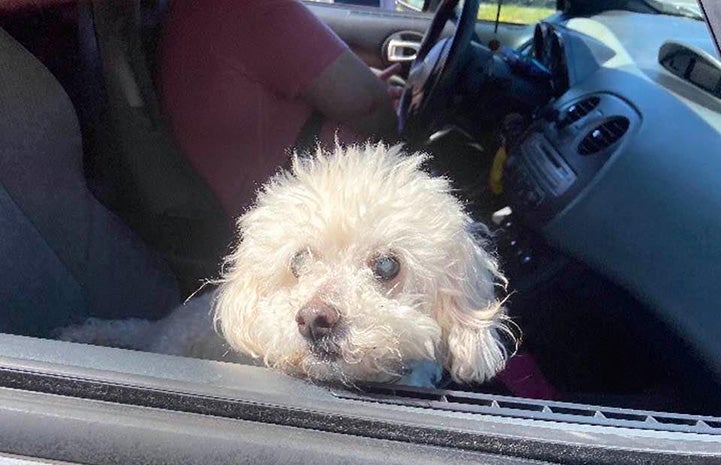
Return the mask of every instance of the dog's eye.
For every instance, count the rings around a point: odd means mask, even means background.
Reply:
[[[293,275],[297,278],[299,278],[308,262],[311,257],[311,253],[309,249],[302,249],[295,254],[292,258],[290,262],[290,269]]]
[[[382,255],[373,259],[371,263],[371,268],[375,277],[381,281],[389,281],[396,277],[400,270],[400,263],[396,257],[389,255]]]

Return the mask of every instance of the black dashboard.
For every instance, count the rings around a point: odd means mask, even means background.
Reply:
[[[585,263],[627,289],[691,343],[721,379],[721,295],[716,291],[721,273],[721,99],[714,93],[721,84],[705,67],[703,86],[692,80],[686,66],[680,74],[669,69],[668,46],[669,39],[702,57],[704,64],[720,70],[721,66],[705,24],[685,18],[611,11],[593,17],[572,19],[556,24],[539,24],[531,44],[536,59],[552,73],[555,97],[535,115],[534,121],[510,153],[504,176],[504,188],[515,217],[566,254]]]

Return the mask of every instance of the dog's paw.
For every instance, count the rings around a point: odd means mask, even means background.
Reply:
[[[410,365],[408,371],[399,381],[398,379],[397,384],[407,386],[433,388],[439,384],[442,378],[443,370],[440,364],[435,361],[420,361]]]
[[[50,334],[51,338],[67,342],[86,343],[90,343],[94,342],[96,330],[95,329],[96,324],[91,321],[92,319],[88,319],[85,323],[72,325],[54,329]]]

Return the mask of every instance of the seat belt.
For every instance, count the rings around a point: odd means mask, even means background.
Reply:
[[[118,167],[114,175],[119,179],[122,188],[119,213],[143,238],[161,252],[176,271],[188,277],[188,286],[197,285],[197,277],[205,278],[215,274],[217,262],[226,251],[226,245],[232,236],[232,226],[215,195],[176,147],[167,131],[146,59],[142,38],[142,14],[139,0],[91,0],[90,5],[104,81],[113,139],[109,141],[118,149],[116,158],[105,162]]]
[[[319,136],[325,117],[318,111],[314,110],[302,127],[297,138],[293,149],[299,154],[306,154],[312,152],[319,140]]]

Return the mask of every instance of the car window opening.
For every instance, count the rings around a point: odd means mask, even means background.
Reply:
[[[217,324],[230,342],[198,338],[199,354],[206,342],[220,344],[214,358],[263,365],[246,354],[238,356],[228,343],[255,352],[263,345],[277,344],[274,364],[337,380],[328,388],[339,400],[595,425],[720,434],[721,347],[714,333],[721,328],[712,276],[718,269],[719,221],[697,208],[717,206],[721,183],[714,153],[721,153],[721,64],[696,2],[619,2],[613,12],[590,0],[556,11],[556,1],[504,1],[497,34],[486,17],[497,2],[466,2],[446,14],[457,26],[425,33],[437,11],[421,13],[422,2],[346,2],[286,2],[285,8],[255,7],[255,19],[274,12],[272,34],[236,11],[219,14],[191,2],[14,1],[0,7],[0,62],[17,63],[0,71],[0,105],[10,116],[0,126],[0,232],[5,238],[7,286],[0,286],[1,332],[78,341],[90,317],[99,344],[163,352],[167,340],[154,342],[155,322],[164,319],[187,299],[192,303],[169,324]],[[257,189],[279,170],[294,166],[288,150],[301,146],[307,151],[368,141],[405,142],[405,150],[423,150],[433,157],[414,164],[381,149],[379,166],[391,160],[408,170],[404,185],[384,184],[372,195],[393,207],[410,192],[425,200],[394,241],[365,249],[354,262],[330,259],[350,250],[337,233],[358,227],[355,244],[374,239],[379,230],[351,221],[379,211],[354,200],[367,179],[399,173],[358,163],[359,154],[346,155],[346,178],[300,157],[294,168],[297,177],[335,174],[353,189],[324,188],[320,181],[293,201],[272,197],[290,181],[280,176],[265,195],[286,209],[270,210],[297,228],[285,236],[271,229],[276,223],[246,216],[244,233],[261,249],[273,238],[289,238],[263,251],[268,263],[258,267],[258,255],[239,246],[234,218],[254,207]],[[261,269],[259,288],[293,289],[321,275],[329,282],[303,295],[288,325],[249,333],[209,314],[218,284],[241,275],[244,267]],[[383,367],[389,374],[370,383],[351,381],[366,364],[345,347],[344,337],[362,327],[382,345],[403,320],[426,325],[431,348],[418,347],[409,326],[394,341],[398,351],[412,345],[418,359]],[[399,303],[408,287],[437,270],[447,272],[448,319],[415,314]],[[291,217],[333,212],[334,204],[313,204],[304,197],[323,194],[349,209],[321,244]],[[408,236],[423,230],[423,259],[433,259],[446,242],[434,239],[464,214],[470,219],[434,268],[409,252]],[[344,299],[367,299],[348,290],[349,283],[381,297],[387,320],[353,327],[377,315],[352,314]],[[451,350],[450,333],[483,339],[484,349],[474,356]],[[305,345],[313,363],[281,357],[286,332]],[[425,183],[456,197],[463,208],[444,217],[439,213],[450,201],[407,186]],[[463,310],[474,305],[493,315],[481,321]],[[224,34],[241,20],[245,42]],[[458,274],[475,278],[473,291],[459,284]],[[102,322],[131,319],[121,330]],[[373,35],[372,27],[387,28],[382,41]],[[258,156],[226,157],[246,150]],[[447,355],[436,363],[434,348]],[[399,226],[389,219],[384,232]],[[338,18],[347,10],[348,25]]]

